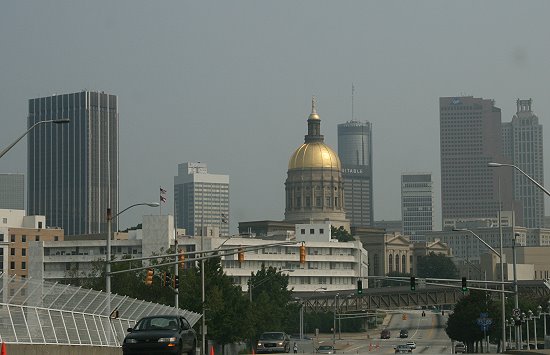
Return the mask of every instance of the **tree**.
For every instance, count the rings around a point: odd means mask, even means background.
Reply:
[[[462,298],[455,306],[454,311],[449,317],[445,331],[450,338],[455,340],[462,341],[467,347],[469,352],[474,352],[474,343],[482,339],[484,334],[477,322],[481,313],[487,313],[492,320],[492,324],[488,330],[490,337],[496,341],[500,340],[500,335],[501,313],[499,304],[491,299],[485,292],[472,290],[468,296]]]
[[[346,230],[342,225],[338,228],[331,226],[331,236],[336,239],[340,242],[345,242],[354,241],[355,239],[351,234],[350,232]]]
[[[444,278],[453,279],[458,277],[458,270],[452,260],[446,256],[441,254],[435,254],[434,252],[430,252],[430,254],[419,258],[417,266],[417,277],[426,278]]]

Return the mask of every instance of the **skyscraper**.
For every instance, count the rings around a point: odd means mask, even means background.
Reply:
[[[29,99],[28,127],[39,121],[55,119],[70,118],[70,123],[62,125],[39,125],[28,134],[28,215],[44,215],[50,225],[64,228],[65,235],[106,233],[106,211],[109,206],[115,215],[118,208],[118,101],[117,96],[95,91],[83,91],[81,92]],[[113,231],[117,228],[116,219],[113,219]]]
[[[185,228],[187,233],[193,235],[204,235],[205,228],[219,228],[220,235],[229,235],[229,175],[208,174],[207,164],[198,162],[196,163],[188,162],[178,165],[178,175],[174,177],[174,192],[176,223],[178,228]]]
[[[433,194],[431,173],[402,173],[401,178],[401,203],[403,234],[410,236],[411,241],[419,241],[424,240],[424,232],[433,230]]]
[[[517,112],[513,117],[511,122],[503,123],[502,128],[504,155],[514,164],[538,182],[544,185],[543,162],[543,133],[542,126],[539,122],[538,118],[533,112],[531,108],[532,104],[532,100],[521,100],[517,99]],[[522,202],[523,212],[523,226],[530,228],[540,228],[544,227],[544,193],[520,173],[514,169],[513,172],[513,184],[514,198]]]
[[[507,162],[502,153],[501,118],[501,110],[494,105],[494,101],[470,96],[463,97],[443,97],[439,99],[440,111],[441,196],[442,200],[442,216],[443,220],[450,218],[485,218],[498,215],[499,207],[499,180],[501,185],[500,192],[503,209],[510,211],[515,208],[517,225],[522,224],[520,204],[514,204],[512,200],[512,173],[510,169],[496,169],[488,167],[488,162]]]
[[[24,174],[0,174],[0,209],[7,209],[24,210]]]
[[[368,121],[360,122],[352,120],[338,125],[338,152],[342,165],[342,172],[344,191],[344,204],[346,216],[350,221],[351,226],[355,227],[364,226],[372,226],[374,222],[373,215],[373,189],[372,148],[372,126]]]

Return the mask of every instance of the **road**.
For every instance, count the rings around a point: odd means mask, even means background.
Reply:
[[[391,315],[388,323],[385,327],[391,331],[391,339],[380,339],[380,331],[382,327],[367,333],[351,333],[343,334],[340,340],[337,333],[335,346],[337,354],[393,354],[395,345],[403,344],[409,341],[414,341],[418,346],[412,353],[431,354],[451,354],[451,342],[444,330],[445,325],[447,321],[447,314],[443,315],[439,312],[426,311],[426,317],[421,316],[422,311],[418,310],[408,310],[403,313],[398,313]],[[299,353],[308,354],[313,352],[313,348],[319,345],[332,345],[332,335],[328,334],[321,334],[318,338],[308,341],[297,342],[299,349]],[[400,329],[407,329],[409,334],[408,338],[404,339],[399,338]],[[406,319],[401,318],[403,314],[406,314]]]

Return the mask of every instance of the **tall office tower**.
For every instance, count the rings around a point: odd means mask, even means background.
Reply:
[[[115,215],[118,208],[118,101],[117,96],[95,91],[80,92],[30,99],[29,104],[28,127],[39,121],[66,118],[70,119],[70,123],[61,125],[39,125],[28,134],[28,206],[28,215],[44,215],[51,226],[63,227],[66,235],[107,233],[106,211],[109,206]],[[117,230],[116,219],[113,219],[113,231]]]
[[[440,112],[440,142],[442,219],[457,218],[484,218],[497,216],[499,209],[499,184],[503,210],[511,211],[515,207],[517,226],[522,224],[520,204],[512,202],[512,169],[494,168],[488,167],[489,162],[511,162],[502,155],[501,118],[501,110],[494,105],[494,101],[470,96],[464,97],[443,97],[439,98]]]
[[[543,130],[538,118],[531,110],[532,100],[521,100],[517,99],[517,112],[513,117],[511,122],[503,123],[502,128],[504,155],[518,167],[538,182],[544,185],[543,162]],[[533,184],[524,176],[514,169],[513,172],[513,184],[514,198],[522,202],[523,210],[523,226],[530,228],[544,228],[544,193]]]
[[[411,241],[420,241],[424,240],[424,232],[433,230],[434,221],[433,210],[433,194],[431,173],[402,173],[401,178],[401,203],[403,234],[410,236]]]
[[[229,235],[229,175],[208,174],[207,164],[198,162],[196,163],[188,162],[178,165],[178,175],[174,177],[174,194],[176,222],[177,227],[186,229],[187,234],[196,235],[205,235],[205,229],[219,228],[219,235]]]
[[[0,174],[0,209],[24,210],[24,174]]]
[[[344,204],[346,215],[353,227],[364,226],[372,226],[374,222],[373,215],[373,180],[372,157],[372,127],[370,122],[360,122],[352,120],[338,125],[338,154],[341,160],[344,191]]]

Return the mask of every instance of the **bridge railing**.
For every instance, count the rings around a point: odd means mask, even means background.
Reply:
[[[28,343],[109,346],[120,346],[128,328],[134,326],[139,318],[153,314],[182,315],[193,325],[200,319],[200,314],[181,309],[113,294],[110,295],[112,309],[118,310],[118,318],[112,319],[107,311],[107,293],[68,285],[1,274],[0,279],[0,341],[8,343]]]

